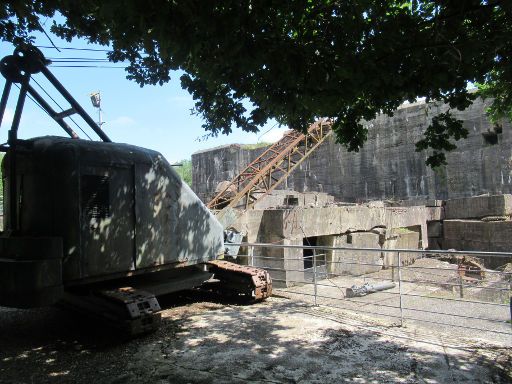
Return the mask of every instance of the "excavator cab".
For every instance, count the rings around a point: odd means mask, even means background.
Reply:
[[[46,67],[49,63],[38,49],[30,46],[14,50],[14,54],[3,58],[0,63],[0,70],[6,81],[0,104],[0,124],[5,111],[12,84],[19,84],[20,90],[7,145],[0,147],[6,153],[3,164],[5,230],[0,236],[0,305],[23,308],[62,303],[89,313],[112,313],[108,316],[128,326],[133,334],[157,327],[159,306],[155,296],[201,285],[215,273],[218,280],[237,291],[251,294],[259,301],[271,294],[271,279],[265,271],[217,261],[224,253],[224,229],[215,216],[182,180],[160,153],[128,144],[113,143],[109,138]],[[28,95],[65,130],[69,138],[50,136],[19,140],[17,134],[24,103]],[[30,85],[30,78],[36,74],[43,75],[71,106],[67,110],[57,111]],[[66,122],[66,118],[77,113],[98,136],[101,141],[81,140]]]

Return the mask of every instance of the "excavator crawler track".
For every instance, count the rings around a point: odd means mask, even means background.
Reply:
[[[215,279],[219,280],[223,288],[243,295],[251,295],[254,301],[263,301],[272,295],[272,281],[268,272],[263,269],[254,267],[241,265],[222,260],[215,260],[207,263],[210,272],[214,273]]]
[[[155,331],[159,328],[161,321],[160,306],[155,296],[151,293],[130,287],[117,288],[93,291],[83,294],[66,293],[64,299],[60,304],[62,307],[67,308],[92,317],[97,318],[114,327],[119,329],[130,336],[136,336]]]

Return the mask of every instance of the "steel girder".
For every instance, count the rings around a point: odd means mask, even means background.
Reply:
[[[332,133],[330,121],[320,120],[310,126],[306,134],[293,130],[286,132],[282,138],[271,146],[256,159],[252,162],[206,205],[213,210],[218,210],[235,207],[248,209],[252,207],[256,201],[266,195],[284,181],[292,171],[324,141]]]

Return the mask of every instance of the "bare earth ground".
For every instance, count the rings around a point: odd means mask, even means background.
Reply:
[[[391,270],[383,270],[363,276],[354,276],[346,275],[317,281],[317,303],[323,306],[334,307],[341,310],[352,311],[391,323],[399,323],[401,315],[406,325],[416,325],[455,336],[465,337],[469,335],[490,341],[501,342],[512,347],[512,334],[510,300],[510,281],[497,274],[489,273],[485,280],[472,284],[467,283],[461,299],[459,293],[457,266],[432,259],[419,259],[410,267],[404,268],[402,272],[402,311],[400,311],[400,288],[397,282],[394,288],[360,297],[352,298],[345,298],[346,288],[353,285],[360,286],[366,283],[380,283],[385,279],[390,282]],[[314,304],[314,285],[309,283],[274,291],[288,298]],[[443,268],[439,270],[430,268]]]
[[[212,302],[211,298],[190,294],[193,298],[171,297],[162,303],[169,308],[163,311],[163,327],[153,334],[131,340],[76,315],[54,308],[25,311],[0,308],[0,383],[9,383],[300,383],[335,383],[346,382],[369,383],[439,383],[452,382],[475,383],[483,382],[508,383],[512,382],[512,355],[509,343],[477,339],[469,332],[466,338],[452,336],[448,333],[414,325],[401,328],[382,321],[338,309],[318,307],[281,297],[274,297],[264,303],[246,306],[223,302]]]

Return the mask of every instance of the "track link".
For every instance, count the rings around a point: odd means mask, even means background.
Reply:
[[[241,265],[222,260],[215,260],[207,263],[210,272],[214,273],[214,277],[219,280],[224,289],[233,291],[233,292],[245,295],[251,295],[254,301],[263,301],[272,295],[272,281],[268,272],[263,269],[259,268]]]
[[[161,321],[160,306],[155,296],[151,293],[129,287],[124,287],[120,288],[100,290],[84,293],[86,294],[66,293],[63,302],[60,304],[64,307],[104,321],[114,327],[120,329],[130,336],[135,336],[154,331],[158,329]]]

